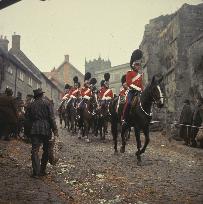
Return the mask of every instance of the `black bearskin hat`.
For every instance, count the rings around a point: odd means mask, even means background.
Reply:
[[[124,84],[126,81],[126,75],[123,75],[121,79],[121,83]]]
[[[98,81],[94,78],[93,77],[90,81],[90,84],[95,85],[97,82]]]
[[[91,77],[91,73],[89,72],[87,72],[84,77],[84,81],[89,80]]]
[[[105,81],[109,81],[110,78],[110,74],[109,73],[105,73],[104,76]]]
[[[73,79],[74,83],[78,83],[78,77],[76,75]]]
[[[133,63],[134,62],[141,59],[143,55],[142,51],[139,49],[135,49],[137,50],[134,50],[131,56],[130,63],[131,68]]]
[[[105,80],[101,80],[100,85],[103,86],[104,86]]]
[[[70,89],[71,86],[69,84],[65,84],[65,89]]]

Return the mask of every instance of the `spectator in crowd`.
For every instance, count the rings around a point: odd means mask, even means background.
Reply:
[[[33,172],[32,176],[34,177],[43,176],[47,174],[46,172],[46,168],[48,161],[48,156],[49,140],[50,140],[52,136],[52,131],[56,137],[57,135],[58,137],[58,132],[55,120],[53,109],[53,105],[45,98],[43,96],[44,93],[40,87],[39,89],[33,90],[34,94],[34,98],[35,100],[28,106],[26,116],[31,123],[32,123],[30,133],[32,148],[31,155]],[[39,155],[38,155],[41,144],[43,144],[43,152],[41,161],[41,165],[40,162]]]
[[[182,138],[187,146],[188,144],[189,146],[189,140],[191,136],[191,132],[192,118],[192,109],[190,105],[190,102],[187,98],[184,102],[184,104],[181,112],[179,121],[180,125],[180,130],[179,134],[180,138]]]
[[[0,138],[3,137],[4,137],[5,140],[10,140],[10,135],[15,131],[17,123],[17,112],[15,102],[15,100],[12,95],[13,95],[13,93],[12,89],[8,88],[6,88],[5,93],[0,95]]]

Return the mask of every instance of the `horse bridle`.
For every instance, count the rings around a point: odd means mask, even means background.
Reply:
[[[150,91],[150,96],[152,97],[152,101],[154,104],[158,104],[158,102],[161,98],[165,99],[163,98],[165,97],[161,96],[156,99],[155,98],[153,94],[152,95],[152,91]],[[150,113],[147,113],[142,106],[141,101],[140,99],[140,107],[141,109],[147,116],[152,117],[152,113],[150,110]]]
[[[163,98],[164,101],[164,96],[159,96],[156,100],[153,93],[152,95],[152,91],[150,91],[150,94],[152,98],[152,100],[154,104],[158,104],[158,101],[161,101],[159,100]]]

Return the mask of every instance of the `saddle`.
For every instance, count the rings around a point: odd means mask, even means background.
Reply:
[[[133,112],[137,109],[136,108],[140,101],[140,97],[139,94],[137,94],[133,96],[130,109],[130,113],[135,113]]]
[[[139,100],[139,96],[138,95],[134,95],[136,96],[133,96],[131,104],[131,107],[136,107],[137,103],[138,105]]]

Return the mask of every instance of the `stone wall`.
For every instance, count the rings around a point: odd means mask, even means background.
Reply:
[[[184,4],[178,11],[171,15],[163,16],[153,19],[145,27],[145,31],[143,39],[140,46],[144,53],[144,62],[148,65],[144,68],[145,78],[146,82],[150,80],[154,74],[163,74],[164,76],[163,88],[166,98],[165,105],[165,109],[160,110],[160,114],[156,114],[158,118],[164,119],[165,123],[169,123],[174,120],[178,120],[184,99],[189,98],[194,103],[194,92],[200,92],[203,97],[202,88],[202,78],[203,74],[202,63],[203,47],[201,34],[203,33],[203,4],[193,5]]]

